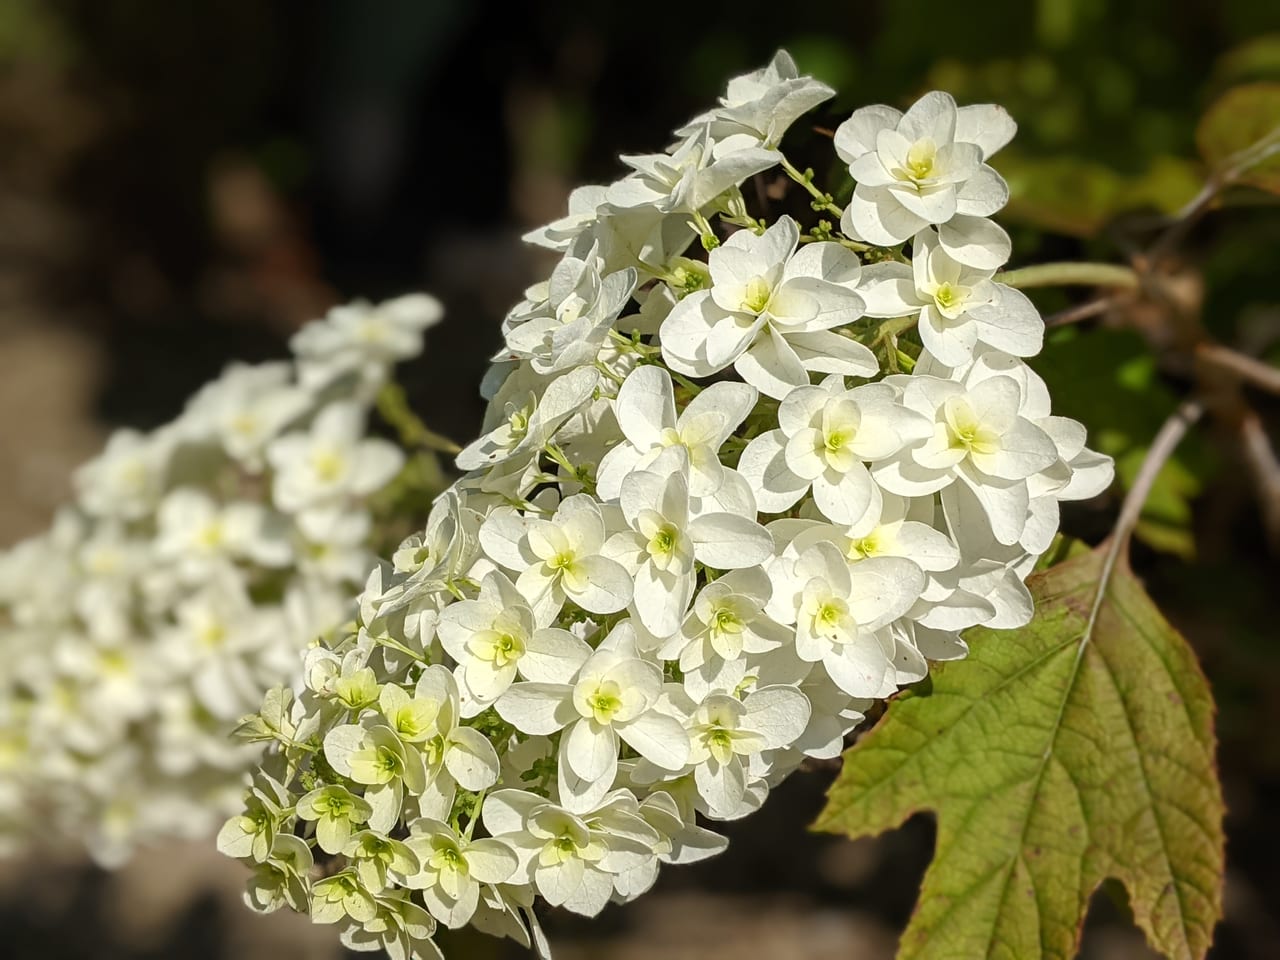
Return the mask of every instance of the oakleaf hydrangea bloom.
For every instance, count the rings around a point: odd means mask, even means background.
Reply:
[[[835,149],[858,185],[840,224],[849,237],[885,247],[901,243],[928,225],[937,225],[941,245],[959,262],[980,268],[995,268],[1007,260],[1010,250],[1008,235],[988,218],[1008,202],[1008,189],[1003,179],[986,161],[1013,137],[1016,126],[1005,110],[992,104],[958,107],[949,93],[931,92],[922,97],[904,114],[888,106],[872,106],[858,110],[836,130]]]
[[[49,532],[0,555],[0,644],[7,662],[0,685],[0,754],[11,748],[21,772],[0,799],[0,831],[11,846],[50,841],[84,844],[100,863],[118,865],[141,842],[172,836],[207,837],[238,804],[243,777],[258,761],[262,748],[233,743],[229,735],[237,719],[258,707],[266,690],[299,675],[299,651],[350,617],[350,602],[376,556],[406,530],[403,502],[437,492],[396,482],[409,458],[398,445],[370,434],[370,407],[397,362],[421,351],[423,330],[440,318],[437,301],[422,294],[381,304],[340,306],[296,334],[294,361],[235,365],[196,393],[178,419],[150,433],[121,429],[76,477],[77,501],[60,514]],[[250,902],[300,907],[311,865],[309,845],[267,827],[286,807],[312,820],[328,854],[340,854],[374,814],[366,797],[339,787],[318,788],[302,808],[281,798],[280,789],[257,785],[249,820],[223,831],[224,847],[248,851],[259,866]]]
[[[482,388],[491,402],[483,434],[456,459],[464,475],[436,501],[426,526],[369,573],[354,621],[307,652],[303,683],[276,690],[244,730],[277,743],[223,837],[223,850],[253,865],[249,903],[263,912],[287,906],[339,927],[345,942],[435,957],[430,924],[469,925],[549,955],[537,902],[589,916],[648,891],[664,865],[699,861],[725,848],[715,824],[748,816],[807,758],[834,758],[873,702],[927,676],[932,662],[964,656],[966,627],[1022,625],[1033,611],[1024,580],[1057,531],[1059,502],[1097,495],[1111,482],[1111,461],[1089,450],[1082,426],[1052,414],[1047,388],[1022,359],[1039,350],[1044,325],[1032,304],[994,272],[1009,256],[1008,238],[991,220],[1007,193],[986,159],[1013,136],[1013,122],[997,107],[958,107],[946,94],[930,94],[904,115],[887,107],[864,108],[840,127],[835,146],[859,184],[840,224],[748,205],[744,182],[775,166],[804,179],[779,149],[784,132],[832,92],[780,53],[768,67],[732,81],[719,105],[678,130],[666,153],[625,158],[632,171],[616,183],[575,190],[566,217],[528,235],[562,260],[505,318],[505,344]],[[319,866],[304,874],[300,842]]]

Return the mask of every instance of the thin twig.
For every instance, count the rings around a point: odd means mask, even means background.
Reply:
[[[1233,373],[1243,381],[1270,392],[1280,394],[1280,370],[1266,363],[1221,345],[1203,343],[1196,346],[1196,355],[1198,359]]]
[[[1183,402],[1165,422],[1155,437],[1123,502],[1111,536],[1113,550],[1123,549],[1137,524],[1142,510],[1160,471],[1189,429],[1204,414],[1204,406],[1199,400],[1191,399]]]
[[[1183,402],[1165,422],[1155,437],[1124,500],[1107,545],[1087,623],[1082,633],[1082,641],[1077,651],[1077,662],[1084,654],[1084,649],[1092,635],[1106,595],[1109,582],[1120,559],[1127,555],[1128,544],[1139,519],[1144,505],[1161,470],[1189,429],[1203,415],[1204,407],[1198,400],[1191,399]]]
[[[1050,315],[1044,319],[1045,326],[1050,329],[1083,321],[1103,314],[1113,306],[1113,297],[1100,297],[1062,310]]]
[[[1222,181],[1216,177],[1211,177],[1204,185],[1198,194],[1190,201],[1174,216],[1172,221],[1147,249],[1147,257],[1150,263],[1156,263],[1173,251],[1192,226],[1206,210],[1222,189]]]
[[[1273,551],[1280,552],[1280,462],[1257,413],[1249,409],[1240,423],[1243,453],[1252,473],[1261,507],[1262,518],[1268,539]]]

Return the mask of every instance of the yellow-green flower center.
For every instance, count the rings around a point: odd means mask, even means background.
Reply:
[[[718,763],[726,764],[733,754],[733,739],[730,731],[718,726],[709,730],[704,736],[704,741],[708,750]]]
[[[648,544],[648,551],[651,555],[659,557],[669,557],[674,551],[678,538],[678,532],[673,524],[667,523],[660,527],[653,535]]]
[[[325,483],[333,483],[340,479],[346,468],[346,461],[338,452],[331,450],[316,451],[312,458],[312,467],[318,479]]]
[[[849,443],[852,438],[851,432],[843,429],[839,429],[826,434],[824,441],[824,445],[827,451],[832,453],[836,453],[840,451]]]
[[[587,698],[587,703],[591,710],[596,721],[603,724],[610,723],[614,715],[621,708],[621,699],[616,693],[603,687]]]
[[[711,626],[716,632],[723,633],[731,632],[736,633],[741,631],[742,625],[738,617],[729,608],[720,608],[713,613]]]
[[[884,547],[878,530],[860,538],[854,538],[850,540],[846,553],[848,559],[853,560],[866,558],[878,555]]]
[[[767,279],[761,276],[754,276],[746,285],[742,302],[742,309],[747,312],[758,314],[763,311],[768,304],[772,294],[772,289]]]
[[[918,182],[925,180],[934,175],[937,155],[937,147],[932,139],[926,137],[914,142],[907,151],[906,160],[906,171],[910,178]]]

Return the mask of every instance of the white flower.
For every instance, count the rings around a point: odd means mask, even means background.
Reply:
[[[793,561],[783,558],[770,568],[775,588],[768,610],[781,623],[795,624],[796,654],[806,662],[821,662],[834,683],[852,697],[885,697],[895,690],[892,674],[893,641],[885,627],[907,611],[925,585],[925,578],[918,565],[898,558],[870,558],[851,567],[833,543],[817,542]]]
[[[623,480],[619,501],[628,529],[613,535],[605,546],[605,554],[618,560],[634,575],[634,606],[645,629],[662,638],[677,632],[695,586],[695,560],[720,571],[756,565],[772,554],[773,543],[766,530],[752,519],[733,513],[714,511],[691,517],[687,459],[682,448],[674,447],[663,453],[649,470],[631,472]]]
[[[540,399],[530,390],[509,400],[491,406],[492,423],[486,422],[489,431],[467,446],[455,459],[461,470],[477,470],[511,461],[526,462],[537,456],[564,422],[580,410],[590,399],[599,381],[599,373],[591,367],[579,367],[554,379],[546,387]]]
[[[119,429],[111,435],[102,454],[76,471],[75,483],[80,503],[87,512],[95,516],[127,520],[138,519],[154,508],[161,495],[171,453],[169,438],[161,433],[147,436],[131,429]]]
[[[535,372],[545,376],[593,363],[614,322],[634,291],[638,280],[633,267],[611,273],[593,249],[583,260],[567,253],[554,271],[546,289],[547,301],[514,312],[508,320],[510,326],[506,334],[506,353],[498,355],[527,359]]]
[[[766,67],[731,79],[719,106],[699,116],[676,132],[681,136],[692,134],[703,124],[709,124],[711,136],[718,140],[737,134],[748,134],[765,147],[776,147],[789,127],[804,113],[835,95],[835,90],[811,77],[800,76],[794,61],[786,50],[780,50]]]
[[[315,402],[310,392],[292,384],[293,364],[281,362],[252,365],[233,363],[226,368],[218,379],[199,391],[189,404],[182,419],[193,427],[213,435],[230,456],[255,473],[263,468],[263,452],[267,444],[312,407]]]
[[[157,512],[158,529],[155,545],[157,556],[176,563],[187,577],[201,577],[220,564],[239,559],[249,560],[270,567],[280,567],[289,563],[292,553],[281,518],[273,516],[259,503],[241,501],[220,506],[208,495],[194,488],[179,488],[166,495]]]
[[[744,136],[713,144],[708,127],[704,126],[689,134],[671,153],[622,156],[621,161],[633,169],[633,173],[609,187],[606,196],[609,205],[623,209],[650,207],[665,214],[699,212],[731,188],[740,184],[753,175],[776,165],[779,161],[776,152],[759,147],[753,137]]]
[[[1009,236],[987,218],[1006,204],[1009,190],[1003,179],[984,161],[1010,140],[1017,127],[1004,109],[987,104],[958,108],[950,95],[934,91],[922,97],[905,114],[886,106],[866,107],[857,111],[836,130],[835,147],[858,184],[842,219],[841,228],[848,236],[883,247],[900,244],[929,224],[938,225],[941,245],[958,261],[980,268],[995,268],[1009,259]]]
[[[969,363],[977,343],[983,343],[1015,356],[1033,356],[1041,350],[1045,325],[1031,301],[1018,290],[993,281],[994,269],[980,269],[960,264],[938,245],[933,230],[924,230],[913,238],[912,265],[889,261],[865,267],[860,292],[867,304],[867,315],[877,317],[919,316],[918,330],[924,347],[942,363],[955,367]]]
[[[606,454],[597,469],[597,493],[606,500],[616,499],[620,495],[622,480],[628,472],[646,469],[665,448],[679,445],[687,451],[690,465],[689,492],[694,497],[710,496],[718,491],[723,483],[725,470],[718,455],[720,447],[746,417],[756,402],[758,391],[747,385],[726,381],[711,384],[696,395],[677,418],[671,377],[663,368],[647,365],[638,368],[627,377],[619,390],[613,409],[625,439]]]
[[[779,520],[767,527],[778,542],[789,542],[797,554],[819,540],[827,540],[835,544],[851,564],[872,557],[899,557],[910,560],[927,573],[953,569],[960,560],[959,550],[946,534],[932,525],[935,511],[932,498],[907,499],[882,490],[878,502],[851,526],[834,525],[810,520]]]
[[[298,570],[311,578],[332,583],[357,584],[366,577],[371,555],[367,547],[372,527],[372,518],[367,510],[353,507],[324,507],[305,510],[295,517],[296,528],[294,550]]]
[[[912,376],[903,389],[903,403],[927,417],[933,424],[932,437],[905,450],[896,458],[879,463],[871,468],[877,482],[886,489],[908,497],[941,491],[958,478],[974,493],[999,543],[1016,543],[1025,526],[1029,496],[1026,479],[1058,463],[1057,449],[1049,435],[1019,413],[1024,397],[1018,382],[1007,376],[994,376],[975,384],[969,391],[961,383],[924,376]]]
[[[596,223],[601,205],[605,203],[608,188],[600,185],[583,185],[572,190],[567,201],[568,213],[555,222],[524,234],[522,238],[525,242],[561,252],[566,251],[577,237]]]
[[[273,441],[267,451],[267,457],[275,472],[273,494],[278,507],[290,513],[312,508],[341,505],[349,498],[365,496],[386,484],[404,464],[404,454],[388,441],[367,437],[364,430],[365,410],[353,403],[333,403],[323,409],[316,417],[308,431],[287,434]]]
[[[761,511],[780,514],[798,502],[811,487],[817,507],[833,522],[852,525],[878,502],[879,493],[865,465],[885,460],[930,434],[929,420],[899,402],[894,388],[884,384],[870,384],[846,390],[842,376],[832,375],[816,386],[804,386],[792,390],[778,407],[779,429],[766,432],[752,440],[743,454],[738,469],[751,485]]]
[[[678,721],[653,709],[662,693],[662,671],[636,654],[633,630],[625,623],[616,628],[598,649],[577,665],[566,659],[547,666],[558,671],[560,681],[516,683],[495,704],[499,714],[526,734],[545,735],[567,728],[560,741],[558,781],[562,800],[573,809],[584,809],[598,802],[615,782],[620,739],[663,770],[678,770],[685,764],[689,749],[688,737]]]
[[[482,816],[489,833],[513,846],[520,858],[520,866],[541,896],[550,904],[587,916],[594,916],[607,904],[615,889],[615,877],[644,866],[653,859],[661,837],[640,815],[635,798],[624,791],[616,792],[593,809],[575,813],[550,803],[537,795],[517,790],[500,790],[486,797]]]
[[[659,834],[660,839],[653,849],[657,857],[646,861],[614,877],[616,894],[625,901],[635,898],[650,889],[657,878],[659,864],[664,863],[684,864],[698,862],[723,851],[728,845],[727,838],[697,825],[693,803],[682,803],[667,790],[659,790],[643,798],[637,810],[640,817]]]
[[[426,908],[439,921],[453,930],[469,923],[477,907],[482,884],[497,884],[508,880],[519,866],[519,859],[513,848],[502,840],[490,838],[474,840],[461,836],[444,822],[425,818],[413,821],[406,844],[417,856],[420,866],[418,872],[406,878],[406,887],[421,891]]]
[[[176,624],[160,634],[160,653],[172,668],[189,677],[195,698],[205,710],[224,721],[239,717],[252,708],[266,686],[255,670],[255,661],[278,645],[282,627],[278,620],[257,615],[244,587],[238,580],[224,575],[214,579],[198,592],[180,601],[174,609]]]
[[[450,604],[441,613],[437,623],[437,634],[445,649],[458,665],[456,673],[462,697],[462,716],[474,716],[498,699],[510,686],[519,670],[528,679],[535,679],[550,671],[539,671],[537,665],[544,660],[570,659],[580,662],[591,652],[586,644],[565,630],[549,627],[550,617],[536,618],[527,599],[502,573],[490,572],[482,581],[478,598]]]
[[[684,685],[692,696],[700,698],[712,690],[731,691],[742,681],[746,671],[745,656],[767,653],[790,641],[793,631],[769,619],[764,611],[772,593],[772,584],[767,574],[758,567],[729,572],[703,587],[680,628],[657,652],[662,660],[676,660],[685,676]]]
[[[345,724],[331,728],[324,738],[324,757],[336,772],[366,787],[363,796],[372,809],[368,821],[370,828],[382,832],[391,831],[400,813],[405,787],[414,795],[422,793],[426,785],[426,776],[422,756],[417,750],[403,742],[390,727],[369,720],[364,724]]]
[[[741,700],[725,694],[710,694],[691,710],[688,726],[691,744],[689,763],[693,766],[695,783],[710,815],[718,819],[732,819],[741,814],[749,777],[748,759],[766,750],[782,748],[794,742],[805,730],[811,714],[810,703],[801,692],[790,686],[765,686],[757,689]]]
[[[436,923],[429,913],[410,900],[407,890],[390,890],[374,899],[372,914],[366,919],[353,916],[339,920],[341,943],[352,951],[365,952],[384,950],[390,960],[444,960],[443,954],[430,938],[435,933]]]
[[[660,329],[663,357],[672,369],[691,376],[706,377],[732,364],[742,378],[767,395],[780,400],[792,387],[809,384],[809,371],[872,377],[879,369],[873,354],[863,345],[832,331],[863,316],[863,301],[855,289],[861,275],[857,257],[836,243],[813,243],[796,252],[800,230],[793,219],[785,216],[759,236],[743,229],[709,254],[712,287],[689,295],[675,305]]]
[[[568,600],[588,611],[604,615],[624,609],[632,598],[632,581],[624,566],[602,554],[608,532],[602,507],[589,496],[579,494],[565,499],[550,518],[521,517],[512,510],[496,510],[485,522],[480,531],[481,545],[494,561],[519,574],[515,585],[547,623]]]
[[[426,294],[412,294],[374,305],[361,301],[332,308],[324,319],[307,324],[291,339],[290,346],[298,359],[301,384],[313,389],[323,388],[345,374],[356,371],[366,383],[378,385],[396,362],[421,353],[424,331],[439,322],[444,311],[438,300]]]

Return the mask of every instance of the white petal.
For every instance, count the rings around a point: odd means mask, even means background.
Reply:
[[[1017,125],[1004,107],[992,104],[977,104],[958,108],[955,130],[956,141],[976,143],[983,152],[984,159],[989,158],[1010,141],[1016,132]]]
[[[712,760],[698,766],[695,771],[695,784],[699,794],[709,807],[712,816],[723,819],[734,818],[740,811],[746,791],[746,772],[740,761],[735,756],[724,765]]]
[[[956,212],[962,215],[978,217],[987,217],[996,213],[1008,202],[1009,190],[1005,180],[991,167],[984,164],[961,185],[956,197]]]
[[[560,729],[578,715],[571,702],[571,688],[566,684],[529,682],[514,684],[494,705],[501,717],[525,733],[539,735],[550,734]]]
[[[642,365],[629,374],[619,389],[614,408],[620,426],[627,439],[639,449],[645,450],[660,443],[662,429],[675,426],[676,418],[673,389],[670,375],[659,366]]]
[[[525,654],[518,661],[518,670],[527,680],[555,684],[568,684],[591,654],[593,650],[586,642],[564,629],[547,628],[535,632],[526,642]]]
[[[689,737],[683,726],[676,719],[656,712],[650,711],[619,727],[618,732],[622,739],[647,760],[665,770],[678,771],[687,763],[689,754]]]
[[[921,302],[916,293],[916,287],[910,266],[896,261],[887,261],[866,266],[862,272],[862,281],[859,290],[865,304],[865,312],[868,317],[883,318],[910,316],[920,311]]]
[[[493,746],[486,737],[477,730],[469,727],[457,727],[452,734],[444,758],[444,763],[450,774],[462,788],[476,793],[496,783],[499,775],[499,761]]]
[[[974,308],[970,313],[980,325],[980,336],[983,341],[998,349],[1017,356],[1024,357],[1037,355],[1042,347],[1044,334],[1044,323],[1032,302],[1020,291],[1002,284],[995,284],[996,298],[992,303]]]
[[[892,666],[889,660],[873,638],[861,638],[858,642],[844,645],[823,657],[823,664],[832,680],[839,688],[851,696],[878,698],[891,691],[893,684],[889,678]]]
[[[851,610],[859,625],[875,629],[903,615],[914,603],[925,587],[925,576],[917,565],[908,560],[896,557],[872,557],[855,564],[849,569]]]
[[[635,577],[634,605],[645,628],[658,637],[668,637],[678,630],[690,600],[694,585],[693,570],[678,574],[664,573],[646,563],[638,571]]]
[[[585,871],[584,861],[576,857],[571,857],[556,864],[548,866],[537,865],[534,874],[534,882],[538,891],[548,903],[554,906],[563,905],[578,889],[582,884]]]
[[[598,723],[590,719],[580,719],[569,727],[562,741],[562,762],[567,761],[570,768],[581,778],[588,781],[595,781],[607,776],[611,782],[616,771],[618,746],[617,734],[610,725]]]
[[[735,368],[744,380],[765,394],[776,399],[784,398],[793,387],[808,384],[808,375],[795,352],[778,331],[769,325],[749,348],[734,361]]]
[[[840,158],[847,163],[868,152],[875,151],[878,133],[884,129],[896,129],[902,117],[901,112],[891,107],[880,105],[863,107],[858,110],[838,127],[834,138],[834,145]]]
[[[767,530],[753,521],[730,513],[710,513],[698,517],[690,522],[688,530],[690,538],[694,541],[694,555],[700,561],[715,569],[736,569],[760,563],[773,554],[773,541]]]
[[[887,188],[865,187],[858,185],[841,219],[841,230],[848,236],[877,246],[890,247],[902,243],[928,224],[927,220],[907,210]]]
[[[744,725],[764,736],[768,749],[778,749],[792,744],[804,732],[812,713],[808,699],[792,686],[768,686],[759,688],[744,699],[745,714]]]
[[[587,587],[580,591],[572,591],[565,585],[566,593],[580,606],[591,613],[604,614],[613,613],[623,609],[630,603],[633,591],[632,579],[624,567],[613,560],[598,555],[581,559],[577,564],[584,570],[587,581]]]
[[[971,217],[958,214],[948,222],[939,226],[938,235],[940,244],[953,259],[965,265],[984,270],[996,269],[1007,261],[1011,252],[1011,242],[1006,232],[998,225],[987,219]]]
[[[781,430],[772,430],[753,438],[743,452],[739,462],[738,471],[750,483],[758,508],[765,513],[780,513],[790,508],[801,498],[809,486],[809,482],[796,475],[788,466],[785,453],[785,437]]]

